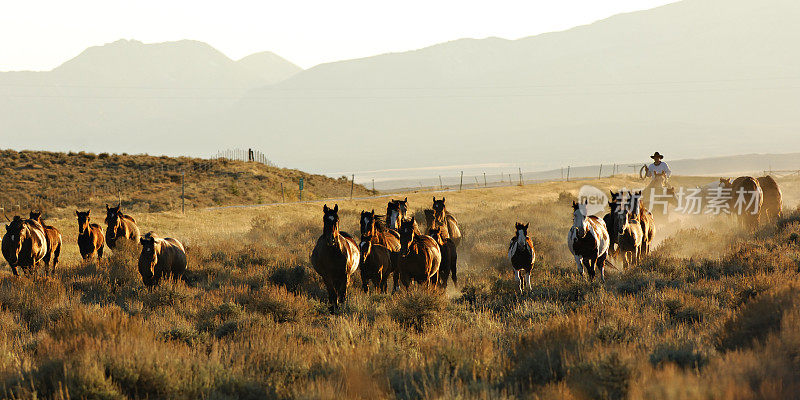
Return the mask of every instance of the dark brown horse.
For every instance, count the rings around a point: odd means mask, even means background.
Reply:
[[[757,182],[761,188],[763,196],[762,209],[762,214],[767,222],[774,223],[782,216],[782,192],[776,181],[771,176],[757,177]]]
[[[90,215],[91,209],[85,212],[81,212],[76,210],[76,214],[78,222],[78,245],[81,256],[85,260],[90,260],[96,256],[98,261],[102,258],[105,241],[101,225],[90,222]]]
[[[182,278],[187,266],[187,256],[184,247],[178,240],[171,238],[165,238],[163,239],[156,237],[151,231],[140,239],[142,248],[138,262],[138,268],[144,284],[147,286],[152,286],[157,285],[162,278],[167,279],[172,278],[177,279]]]
[[[318,239],[311,255],[311,262],[313,267],[321,277],[327,289],[331,310],[335,309],[338,305],[344,303],[351,275],[355,272],[359,265],[360,259],[360,253],[356,242],[348,233],[339,231],[338,203],[332,210],[324,204],[323,213],[323,233]]]
[[[387,204],[386,221],[386,226],[394,231],[399,232],[401,223],[407,219],[408,209],[408,200],[407,197],[403,200],[397,200],[393,199]],[[417,224],[414,221],[414,228],[417,235],[421,234]]]
[[[361,237],[360,247],[360,272],[363,291],[368,293],[368,284],[371,280],[375,287],[379,289],[381,293],[387,293],[389,275],[394,273],[394,290],[396,290],[398,285],[398,276],[395,270],[395,264],[392,260],[392,252],[384,246],[376,243],[375,239],[367,235]]]
[[[533,265],[535,261],[535,250],[532,242],[527,233],[529,224],[515,223],[515,235],[510,242],[508,252],[508,257],[515,272],[515,275],[518,280],[520,292],[523,292],[524,288],[523,279],[527,282],[528,289],[532,290],[531,281],[531,276]]]
[[[595,269],[596,267],[600,275],[600,279],[604,282],[604,271],[609,245],[609,235],[603,220],[593,215],[587,215],[586,204],[588,203],[580,204],[573,202],[573,224],[568,234],[567,241],[568,247],[575,259],[580,274],[583,275],[585,269],[591,281],[595,276]]]
[[[441,226],[436,226],[429,229],[428,234],[439,246],[441,255],[440,268],[439,266],[437,285],[446,289],[448,278],[452,277],[453,284],[457,286],[457,249],[454,242],[449,238],[445,237],[444,230]]]
[[[401,282],[405,287],[409,286],[412,280],[420,284],[425,283],[435,286],[438,280],[438,273],[441,261],[441,253],[438,245],[434,239],[426,235],[421,235],[416,232],[416,223],[413,217],[411,219],[403,220],[400,229],[401,252],[398,267]]]
[[[436,200],[434,195],[432,208],[434,212],[434,220],[438,226],[442,228],[443,234],[446,234],[448,238],[450,238],[457,247],[460,243],[462,235],[458,225],[458,222],[454,216],[447,211],[444,197],[440,200]]]
[[[26,274],[31,269],[35,274],[38,264],[42,262],[48,253],[47,241],[44,229],[40,223],[32,219],[23,220],[19,216],[15,216],[13,220],[6,226],[6,233],[3,237],[1,246],[3,255],[9,264],[14,275],[18,275],[17,266],[21,267]]]
[[[41,211],[31,211],[29,214],[30,219],[34,220],[40,223],[44,229],[48,250],[47,254],[43,260],[46,275],[52,271],[54,273],[59,261],[62,244],[62,235],[58,229],[45,223],[41,216]],[[52,269],[49,268],[52,261]]]
[[[391,264],[390,269],[393,273],[394,277],[394,282],[393,291],[396,291],[398,284],[398,277],[397,268],[400,249],[399,232],[389,229],[381,218],[382,216],[376,215],[374,209],[370,212],[362,211],[360,220],[362,241],[364,237],[369,237],[373,244],[385,247],[390,252]]]
[[[615,226],[616,221],[615,214],[622,211],[624,209],[623,198],[623,193],[610,190],[610,200],[608,203],[610,210],[610,212],[604,215],[603,219],[609,233],[609,254],[614,257],[617,257],[617,235],[613,234],[616,230]]]
[[[105,221],[107,223],[106,234],[106,243],[112,251],[116,246],[118,239],[128,240],[134,243],[138,243],[141,233],[135,221],[132,217],[121,212],[120,206],[110,208],[106,204],[107,214]]]

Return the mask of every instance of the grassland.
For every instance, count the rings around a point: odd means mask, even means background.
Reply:
[[[120,201],[125,209],[140,212],[155,212],[181,209],[182,178],[185,184],[185,208],[196,208],[214,206],[269,203],[285,201],[295,201],[299,198],[298,179],[304,178],[303,199],[311,199],[350,196],[351,183],[346,178],[334,179],[325,176],[309,174],[298,170],[273,167],[258,163],[249,163],[224,159],[210,160],[181,157],[177,158],[142,155],[78,153],[0,150],[0,206],[38,207],[55,216],[66,207],[87,208]],[[354,185],[354,196],[362,196],[372,193],[362,186]]]
[[[790,207],[781,223],[751,233],[739,231],[725,218],[679,219],[660,229],[658,247],[646,261],[625,271],[610,270],[605,285],[580,278],[564,242],[571,219],[570,203],[582,183],[557,183],[446,193],[449,210],[457,216],[465,234],[459,250],[460,283],[445,293],[414,289],[392,296],[360,292],[356,276],[346,305],[336,314],[329,313],[321,280],[308,266],[308,255],[321,230],[321,203],[288,204],[242,209],[192,210],[183,215],[172,211],[134,214],[142,229],[184,241],[190,258],[187,282],[164,284],[149,292],[135,271],[135,253],[121,251],[99,264],[78,262],[75,221],[70,218],[50,220],[64,232],[65,261],[55,276],[38,281],[10,276],[6,264],[0,264],[0,395],[11,398],[215,398],[395,398],[399,399],[452,398],[764,399],[795,398],[800,394],[800,247],[800,212],[796,211],[798,181],[781,181]],[[538,254],[531,291],[520,294],[505,256],[515,221],[527,222]],[[339,202],[343,230],[357,231],[357,214],[363,209],[385,210],[386,198]],[[411,208],[417,212],[431,203],[431,193],[410,193]],[[587,182],[603,188],[632,186],[635,182],[622,178]],[[696,184],[711,179],[688,179],[683,181]]]

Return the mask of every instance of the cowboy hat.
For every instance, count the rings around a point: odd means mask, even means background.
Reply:
[[[662,159],[665,157],[658,152],[655,152],[650,158],[654,159],[654,160],[658,158],[658,159]]]

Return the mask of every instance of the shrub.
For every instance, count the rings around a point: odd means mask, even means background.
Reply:
[[[691,368],[699,370],[708,363],[708,356],[704,353],[699,351],[696,347],[695,343],[686,341],[677,343],[659,343],[649,357],[650,363],[657,367],[667,362],[675,364],[684,369]]]
[[[387,310],[390,317],[396,322],[405,327],[412,328],[418,332],[422,332],[426,328],[437,322],[440,318],[440,312],[445,308],[445,299],[436,291],[425,288],[417,287],[413,287],[392,299],[387,306]]]
[[[789,287],[773,293],[764,294],[747,303],[726,320],[718,330],[715,336],[715,344],[718,350],[725,351],[747,348],[762,341],[771,333],[780,328],[784,311],[788,310],[795,303],[800,291],[794,287]]]

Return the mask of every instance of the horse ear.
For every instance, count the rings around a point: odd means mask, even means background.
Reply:
[[[140,238],[140,243],[141,245],[145,245],[146,241],[146,239],[147,238],[144,237]]]
[[[75,212],[76,216],[79,215],[79,211],[77,209]]]
[[[338,211],[338,204],[335,204],[334,210],[333,210],[336,214]]]
[[[404,202],[407,202],[408,201],[407,197],[405,197]]]
[[[442,202],[443,204],[445,202],[445,198],[443,195]]]
[[[108,212],[109,208],[108,204],[104,205],[106,206],[106,209]]]
[[[323,209],[324,212],[327,212],[329,209],[327,205],[328,204],[324,204]]]
[[[412,224],[415,222],[415,219],[412,215],[410,222],[411,220]]]
[[[526,223],[525,226],[526,231],[527,230],[529,226],[529,223]]]
[[[371,212],[371,213],[374,217],[375,212],[374,207]]]
[[[436,199],[434,195],[433,198],[433,202],[436,202]]]

